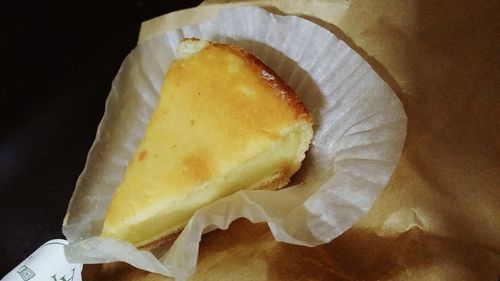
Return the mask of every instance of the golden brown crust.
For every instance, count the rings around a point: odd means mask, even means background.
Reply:
[[[228,50],[237,55],[253,66],[254,70],[261,80],[272,88],[276,89],[276,93],[293,109],[296,115],[297,119],[304,119],[312,123],[312,116],[308,111],[294,90],[283,81],[273,70],[254,55],[239,46],[228,44],[216,43],[208,41],[208,45],[204,48],[210,47],[221,48]],[[200,41],[200,39],[194,38],[187,38],[182,41]]]
[[[210,43],[209,47],[226,48],[242,58],[251,65],[252,65],[256,73],[261,79],[265,83],[277,91],[274,91],[293,109],[296,115],[297,119],[305,119],[312,123],[312,115],[309,113],[300,99],[293,89],[289,86],[268,66],[262,62],[259,58],[238,46],[218,43]]]

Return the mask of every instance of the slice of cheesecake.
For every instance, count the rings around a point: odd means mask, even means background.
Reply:
[[[220,198],[242,189],[278,189],[286,185],[291,177],[299,168],[311,141],[313,133],[311,116],[292,89],[286,85],[274,72],[255,57],[239,47],[186,38],[178,47],[178,57],[172,64],[164,81],[159,102],[149,121],[144,137],[126,171],[123,180],[113,196],[100,237],[127,241],[139,247],[144,246],[165,238],[180,231],[196,210]]]

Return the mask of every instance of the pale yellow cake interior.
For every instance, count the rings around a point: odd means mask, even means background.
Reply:
[[[284,99],[279,90],[270,86],[263,77],[258,65],[250,62],[232,49],[221,45],[211,45],[204,43],[198,50],[182,54],[182,58],[174,61],[167,74],[162,88],[159,102],[149,121],[144,137],[126,171],[123,180],[116,190],[105,219],[101,237],[127,241],[137,246],[143,246],[177,231],[184,226],[195,210],[220,198],[241,189],[269,187],[278,188],[287,183],[287,179],[299,168],[312,136],[311,119],[292,107]]]

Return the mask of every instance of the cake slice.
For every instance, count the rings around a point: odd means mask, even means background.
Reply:
[[[176,59],[172,64],[163,83],[159,102],[149,121],[144,137],[126,170],[123,180],[116,190],[109,207],[100,237],[127,241],[138,247],[147,245],[179,232],[197,209],[218,199],[242,189],[278,189],[286,185],[291,177],[299,168],[312,138],[312,118],[296,94],[269,68],[252,55],[238,47],[194,39],[186,39],[180,43]]]

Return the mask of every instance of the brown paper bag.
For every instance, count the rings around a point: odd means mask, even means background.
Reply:
[[[500,202],[499,98],[500,80],[499,1],[485,1],[478,3],[451,0],[434,3],[423,1],[296,1],[253,1],[218,4],[225,1],[207,1],[197,8],[177,12],[143,23],[139,40],[144,41],[164,31],[212,18],[220,8],[239,5],[260,5],[275,13],[300,15],[328,29],[360,53],[396,92],[404,104],[408,119],[408,134],[401,161],[389,184],[366,216],[350,230],[328,244],[312,248],[284,244],[275,241],[265,225],[240,220],[225,231],[216,231],[203,236],[197,272],[191,280],[494,280],[500,276]],[[170,280],[121,264],[85,267],[84,280]]]

